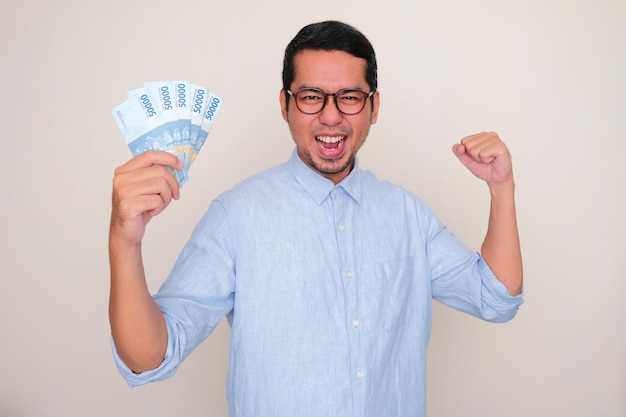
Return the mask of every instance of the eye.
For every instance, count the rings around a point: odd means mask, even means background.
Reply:
[[[338,100],[344,103],[349,104],[356,104],[360,103],[363,99],[364,97],[363,92],[356,90],[354,91],[346,91],[338,95]]]
[[[314,90],[303,90],[298,93],[298,97],[301,101],[306,102],[312,102],[321,101],[324,99],[324,95]]]

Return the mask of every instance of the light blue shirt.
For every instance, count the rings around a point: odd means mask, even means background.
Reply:
[[[295,152],[288,162],[249,178],[215,200],[197,226],[166,281],[154,298],[165,314],[169,337],[165,359],[159,368],[139,374],[132,373],[113,351],[119,370],[132,387],[172,376],[182,361],[211,333],[220,320],[227,314],[231,327],[227,397],[231,417],[278,417],[425,416],[426,354],[431,327],[432,299],[488,321],[501,322],[514,318],[523,296],[512,297],[492,273],[481,256],[458,241],[419,198],[400,187],[377,179],[357,165],[346,179],[337,185],[306,167]]]

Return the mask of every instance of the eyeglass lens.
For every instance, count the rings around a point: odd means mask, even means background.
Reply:
[[[302,112],[308,114],[313,114],[321,112],[325,105],[327,97],[332,96],[339,111],[348,115],[353,115],[362,111],[364,107],[369,94],[360,90],[342,90],[334,94],[328,94],[320,90],[314,89],[303,89],[290,94],[295,97],[297,107]]]

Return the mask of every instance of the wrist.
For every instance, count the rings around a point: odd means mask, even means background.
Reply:
[[[515,184],[513,178],[508,179],[508,180],[500,182],[488,182],[488,186],[490,193],[492,197],[497,197],[501,196],[505,197],[514,195],[515,188]]]

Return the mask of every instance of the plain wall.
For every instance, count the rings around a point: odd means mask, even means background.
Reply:
[[[497,130],[513,154],[525,274],[526,301],[515,320],[504,325],[488,324],[436,304],[428,365],[428,416],[515,416],[626,417],[626,291],[625,232],[626,4],[623,0],[553,1],[438,0],[417,1],[323,0],[303,3],[292,1],[84,1],[2,0],[0,7],[2,198],[0,222],[0,417],[226,416],[225,385],[229,328],[223,323],[191,356],[173,379],[130,390],[117,373],[111,355],[107,309],[109,282],[107,243],[112,171],[131,156],[109,110],[124,100],[127,90],[158,79],[189,79],[219,93],[226,102],[178,200],[150,224],[143,246],[150,287],[156,292],[193,228],[213,198],[243,178],[288,159],[294,143],[280,115],[278,97],[284,47],[302,25],[324,19],[341,19],[362,29],[378,50],[381,115],[361,153],[361,164],[383,178],[400,184],[421,196],[463,241],[478,249],[485,231],[489,197],[486,187],[461,166],[449,149],[462,136],[484,130]]]

